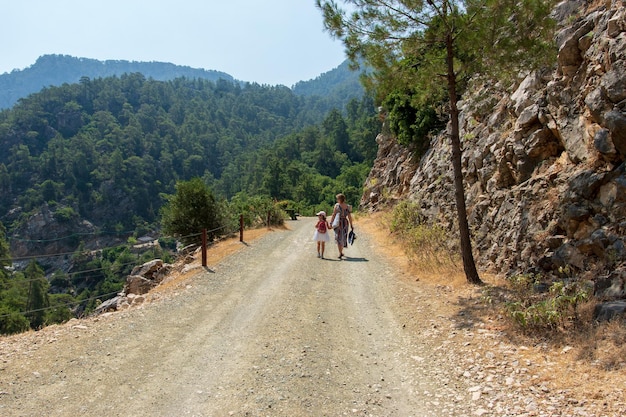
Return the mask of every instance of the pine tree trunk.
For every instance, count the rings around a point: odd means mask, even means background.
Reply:
[[[456,75],[454,71],[454,48],[452,36],[449,34],[446,40],[447,56],[447,78],[450,106],[450,136],[452,147],[452,162],[454,173],[455,199],[456,203],[462,256],[464,271],[468,282],[474,284],[482,284],[475,265],[473,254],[465,200],[461,158],[461,148],[459,128],[459,112],[457,106]]]

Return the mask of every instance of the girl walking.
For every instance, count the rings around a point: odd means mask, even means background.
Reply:
[[[317,242],[317,254],[318,258],[324,259],[325,243],[330,241],[329,231],[330,227],[326,218],[326,213],[323,211],[321,211],[316,214],[318,216],[318,220],[315,226],[315,232],[313,238],[313,240]]]

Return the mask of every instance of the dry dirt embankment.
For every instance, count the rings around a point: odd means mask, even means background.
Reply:
[[[499,332],[496,318],[473,316],[474,289],[462,289],[461,306],[448,286],[425,284],[401,269],[402,254],[381,248],[364,228],[358,228],[358,242],[347,250],[347,259],[339,261],[332,245],[327,249],[328,260],[316,259],[312,237],[314,218],[287,223],[291,230],[276,230],[248,243],[235,253],[164,292],[157,300],[127,311],[53,327],[37,332],[0,339],[0,416],[64,416],[87,415],[128,416],[390,416],[621,415],[625,410],[622,385],[590,397],[553,377],[558,364],[544,351],[511,345]]]

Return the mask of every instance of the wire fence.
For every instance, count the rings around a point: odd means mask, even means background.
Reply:
[[[8,313],[0,314],[0,319],[9,317],[16,314],[25,316],[39,312],[53,310],[60,308],[69,308],[73,306],[77,306],[86,302],[108,297],[119,294],[119,291],[115,291],[65,303],[19,312],[15,311]],[[55,257],[74,255],[78,255],[86,253],[101,253],[109,249],[118,249],[127,245],[117,245],[90,250],[87,250],[40,255],[32,255],[14,258],[0,258],[0,262],[11,262],[24,260],[45,259]],[[225,230],[229,226],[223,226],[208,230],[183,236],[163,236],[182,240],[202,236],[222,230]],[[59,238],[43,240],[37,240],[13,239],[25,242],[41,243],[52,242],[76,236],[95,235],[96,233],[90,234],[74,234]],[[77,275],[101,271],[111,268],[111,266],[64,273],[63,276],[69,278]],[[18,284],[26,284],[44,279],[44,277],[40,277],[22,280],[19,280]],[[124,267],[132,265],[136,265],[136,262],[129,262],[124,264],[118,264],[117,267]],[[206,241],[203,241],[203,246],[206,251]],[[227,234],[235,233],[237,231],[233,230]],[[203,263],[205,259],[203,252]]]
[[[25,239],[17,237],[9,236],[6,238],[9,240],[24,242],[29,243],[43,243],[54,242],[77,237],[86,236],[96,236],[115,235],[119,236],[126,235],[131,235],[135,233],[134,229],[133,231],[99,231],[80,233],[74,233],[70,235],[46,239]]]

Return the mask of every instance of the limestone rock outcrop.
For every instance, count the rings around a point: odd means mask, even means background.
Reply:
[[[483,85],[468,92],[459,103],[465,189],[476,259],[481,269],[507,275],[533,272],[558,275],[564,271],[595,283],[597,295],[612,298],[625,298],[626,221],[626,15],[624,2],[615,0],[588,11],[583,1],[564,1],[553,12],[563,24],[556,37],[558,56],[556,68],[528,74],[509,95]],[[456,216],[449,141],[443,131],[433,138],[426,154],[418,161],[389,134],[383,133],[378,137],[379,149],[377,160],[367,180],[361,206],[371,211],[405,197],[417,202],[428,219],[456,232]]]

